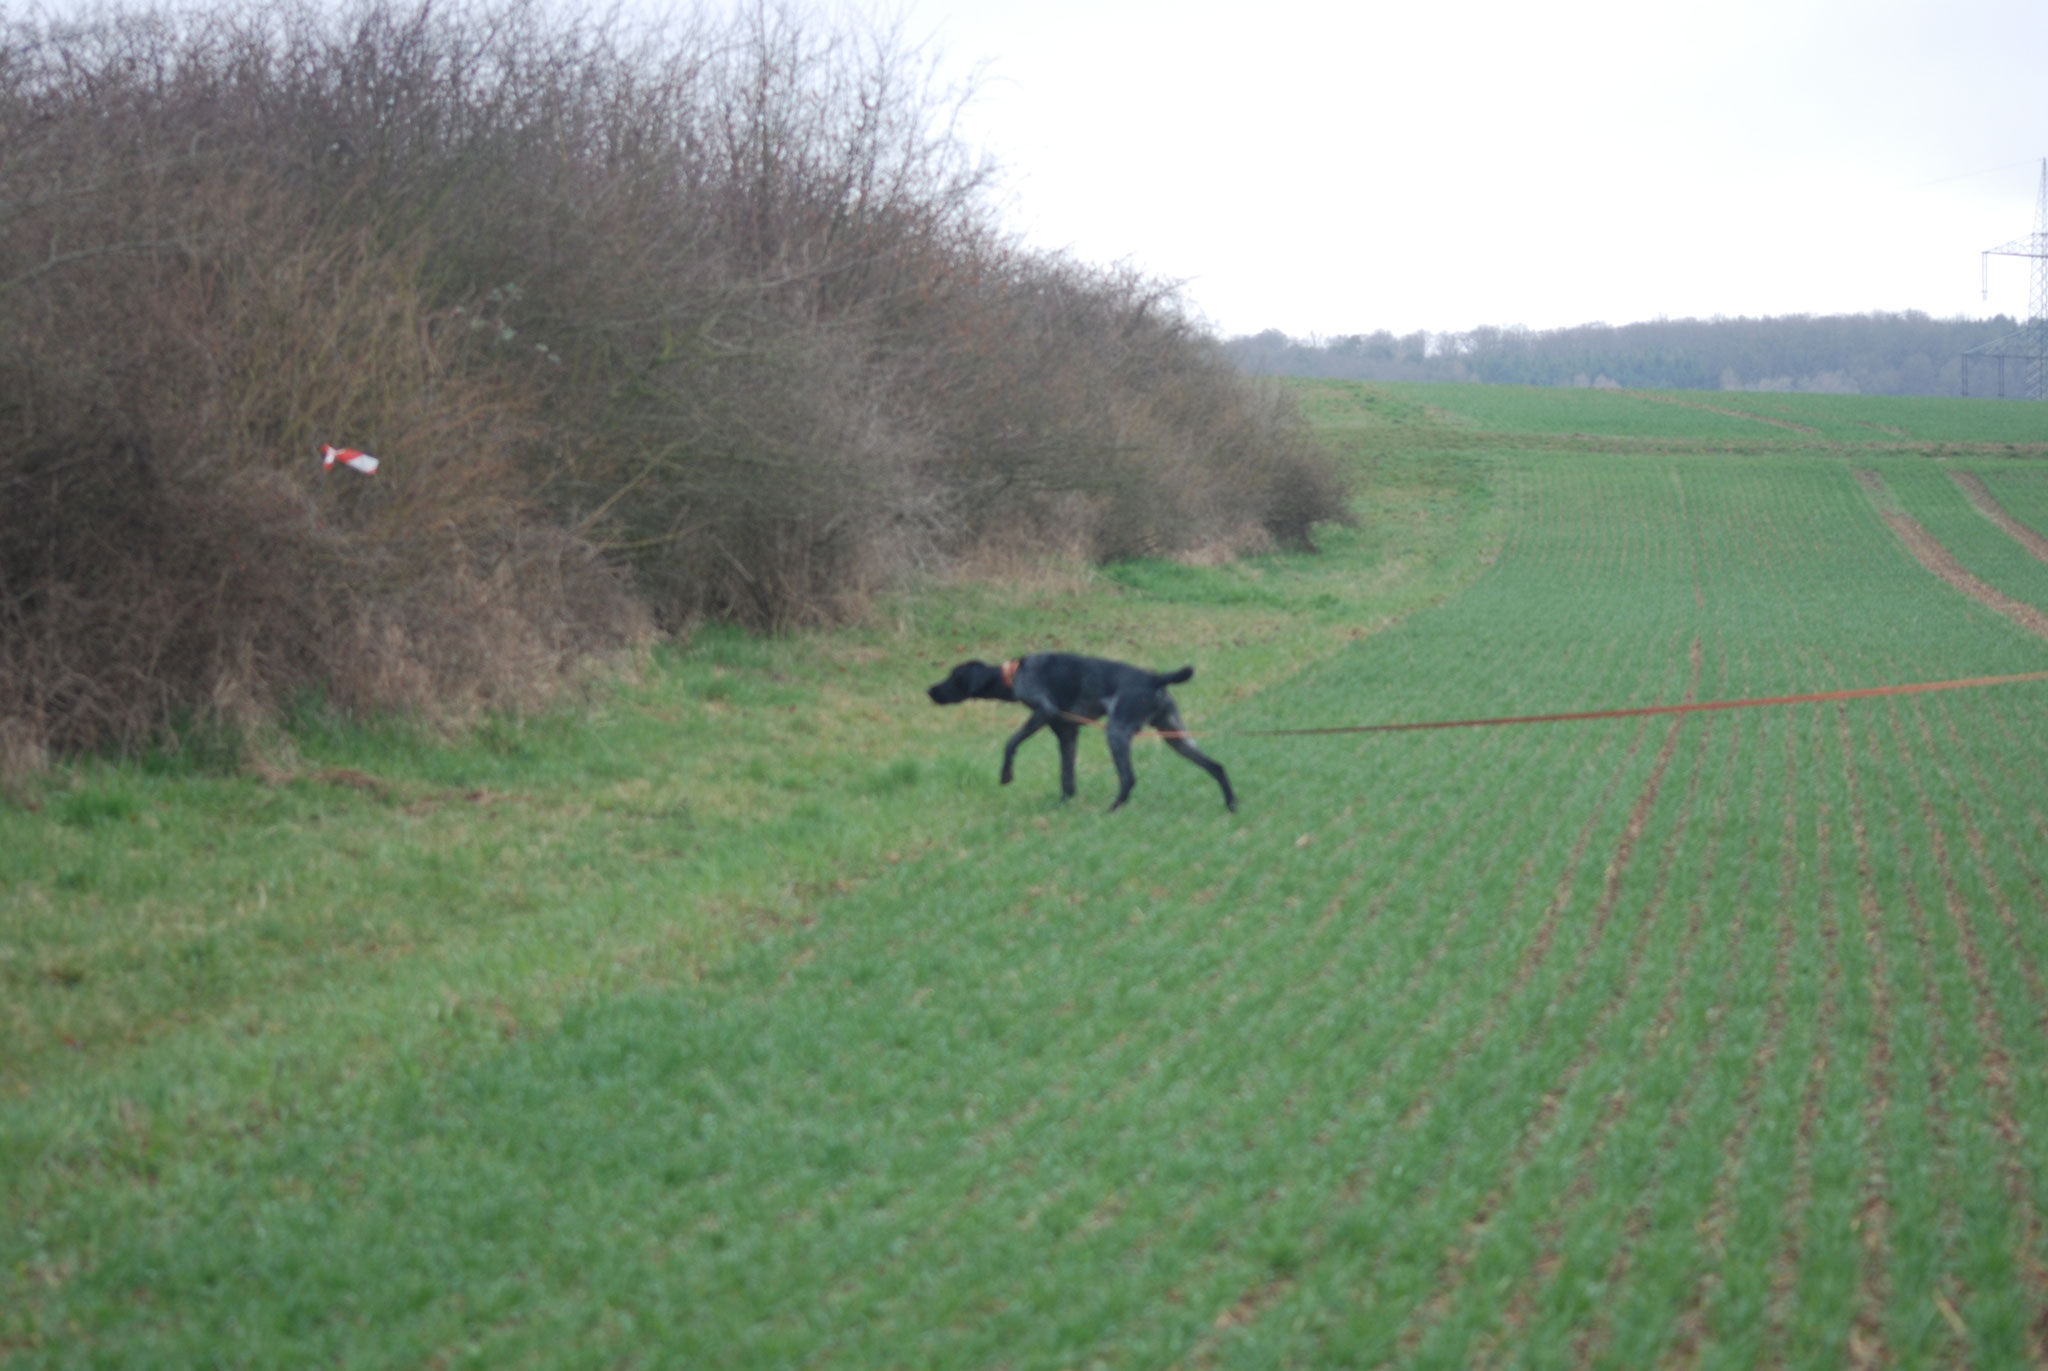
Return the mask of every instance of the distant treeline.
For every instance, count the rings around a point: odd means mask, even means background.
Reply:
[[[1300,341],[1275,330],[1229,339],[1225,349],[1241,368],[1252,374],[1371,380],[1459,381],[1550,386],[1613,386],[1650,389],[1762,390],[1948,396],[1961,390],[1961,353],[2015,330],[2013,319],[1936,319],[1917,311],[1847,315],[1661,320],[1617,326],[1598,323],[1553,330],[1483,327],[1460,333],[1370,333]],[[1989,393],[1995,382],[1985,364],[1972,365],[1971,393]]]

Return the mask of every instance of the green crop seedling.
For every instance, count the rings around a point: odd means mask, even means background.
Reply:
[[[1922,563],[1886,515],[1906,515],[1983,588],[2048,608],[2048,568],[1970,499],[1973,476],[2017,523],[2048,535],[2048,428],[2030,406],[1783,396],[1672,396],[1323,384],[1300,398],[1358,477],[1358,523],[1322,551],[1199,569],[1157,562],[1029,585],[926,588],[839,632],[679,645],[575,714],[506,722],[454,744],[387,727],[308,726],[282,779],[79,766],[0,814],[0,1355],[25,1365],[906,1366],[2040,1365],[2048,1355],[2048,816],[2048,684],[1512,728],[1277,738],[1254,730],[1439,720],[1755,697],[2044,670],[2048,641]],[[1201,669],[1179,701],[1243,793],[1231,817],[1190,767],[1145,769],[1145,803],[1107,817],[1108,762],[1084,748],[1079,805],[1052,801],[1053,748],[1022,753],[1018,786],[993,783],[1006,716],[919,708],[918,689],[949,661],[1043,646]]]

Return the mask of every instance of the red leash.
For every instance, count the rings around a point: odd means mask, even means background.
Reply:
[[[2028,673],[1729,700],[1534,715],[1366,725],[1268,729],[1220,729],[1207,732],[1270,737],[1331,735],[1554,723],[1779,706],[1965,689],[2048,680],[2048,670]],[[1192,731],[1157,731],[1163,737],[1193,737]]]

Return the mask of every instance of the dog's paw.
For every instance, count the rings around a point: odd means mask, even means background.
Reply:
[[[1006,769],[999,775],[999,784],[1006,786],[1012,783],[1013,779],[1013,773]]]

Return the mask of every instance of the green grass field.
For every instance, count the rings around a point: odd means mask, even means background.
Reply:
[[[2048,641],[1928,572],[1883,517],[1906,513],[1972,575],[2017,603],[2048,608],[2048,568],[1970,503],[1954,475],[1976,475],[2011,516],[2048,534],[2048,411],[2017,405],[1324,384],[1301,398],[1361,475],[1360,528],[1332,533],[1322,554],[1205,568],[1153,563],[905,595],[858,630],[766,641],[711,633],[591,692],[586,709],[442,742],[405,727],[336,728],[308,710],[264,778],[214,774],[190,757],[66,770],[0,810],[0,1358],[21,1366],[2048,1366],[2048,682],[1787,707],[1504,728],[1283,738],[1253,731],[1705,701],[2048,670]],[[1010,789],[994,783],[1009,707],[930,708],[920,690],[958,658],[1075,647],[1199,672],[1176,696],[1242,795],[1232,816],[1201,773],[1149,743],[1124,812],[1100,740],[1084,738],[1079,802],[1060,806],[1052,743],[1027,745]]]

